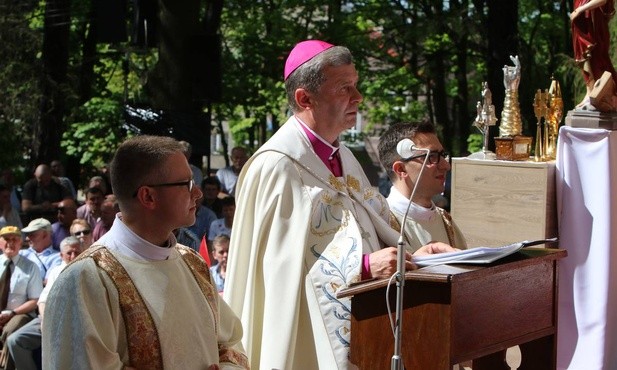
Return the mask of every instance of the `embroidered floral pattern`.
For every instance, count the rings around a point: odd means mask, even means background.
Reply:
[[[330,245],[324,253],[320,253],[316,250],[315,246],[311,247],[311,252],[317,259],[313,268],[319,271],[320,280],[326,282],[321,285],[321,292],[322,298],[326,300],[328,307],[323,309],[331,312],[331,318],[335,319],[338,323],[331,334],[331,341],[332,339],[332,333],[344,347],[349,347],[349,331],[351,310],[349,298],[341,300],[336,297],[336,293],[343,287],[348,285],[358,274],[356,273],[359,267],[360,261],[358,257],[358,243],[356,239],[348,236],[345,245],[346,246]]]

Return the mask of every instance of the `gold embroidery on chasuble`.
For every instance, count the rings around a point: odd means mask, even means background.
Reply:
[[[454,232],[454,228],[452,223],[452,219],[449,213],[441,208],[437,208],[438,213],[441,215],[447,235],[449,240],[450,246],[456,248],[455,241]]]
[[[147,308],[143,299],[127,272],[118,260],[102,245],[91,247],[77,258],[91,258],[110,278],[117,290],[120,308],[124,320],[126,331],[130,366],[141,369],[163,369],[162,353],[158,333],[150,312]]]
[[[390,212],[389,217],[389,223],[392,229],[394,229],[396,232],[400,232],[401,230],[401,225],[397,218],[396,217],[392,212]]]
[[[350,189],[356,192],[360,192],[360,181],[354,177],[350,175],[347,175],[346,180],[348,189]]]

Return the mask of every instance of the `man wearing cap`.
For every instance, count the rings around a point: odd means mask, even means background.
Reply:
[[[28,226],[20,230],[26,235],[26,239],[29,244],[29,249],[20,250],[20,254],[34,263],[39,267],[41,277],[45,281],[47,273],[51,268],[60,264],[61,262],[59,251],[53,248],[52,243],[52,229],[51,224],[46,218],[39,218],[31,221]]]
[[[389,225],[389,209],[386,201],[372,186],[351,151],[338,142],[339,134],[355,125],[358,107],[363,98],[357,89],[358,76],[347,48],[316,40],[298,43],[287,58],[284,75],[288,101],[294,114],[248,161],[240,175],[237,187],[237,209],[232,232],[225,293],[225,298],[241,318],[245,332],[243,341],[254,369],[344,369],[351,367],[348,361],[350,318],[350,300],[336,298],[337,291],[364,278],[386,278],[396,272],[396,247],[398,235]],[[417,253],[430,253],[453,249],[442,243],[421,247]],[[409,252],[406,257],[406,268],[414,268]]]
[[[6,344],[8,336],[27,323],[35,317],[34,311],[43,288],[39,270],[35,264],[19,255],[22,242],[20,230],[12,225],[0,229],[0,237],[6,242],[3,253],[0,257],[0,310],[0,326],[2,330],[0,337],[2,344],[2,351],[0,355],[0,366],[6,370],[14,370],[15,366],[11,358]]]

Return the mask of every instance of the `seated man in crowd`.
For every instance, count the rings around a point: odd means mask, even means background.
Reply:
[[[0,229],[0,236],[5,242],[3,253],[0,257],[0,310],[0,326],[1,330],[0,339],[3,345],[0,357],[0,367],[6,370],[14,370],[15,366],[7,347],[7,337],[34,318],[37,302],[43,288],[42,281],[39,270],[36,265],[19,254],[22,242],[20,230],[12,225]]]
[[[77,209],[77,217],[84,219],[90,224],[91,229],[94,229],[97,221],[101,215],[101,206],[104,200],[104,195],[103,190],[99,187],[90,187],[86,192],[86,199],[85,203]]]
[[[93,241],[95,242],[103,236],[112,226],[114,222],[116,216],[117,210],[114,201],[104,200],[101,206],[101,211],[99,220],[97,221],[93,230]]]
[[[222,206],[221,202],[224,196],[219,197],[222,191],[220,182],[216,176],[209,176],[203,180],[202,187],[203,196],[202,201],[202,205],[210,209],[216,214],[216,218],[222,218]]]
[[[69,178],[65,176],[64,166],[61,161],[57,160],[53,160],[50,164],[50,169],[53,176],[58,179],[61,184],[69,190],[75,200],[77,197],[77,193],[74,186],[72,182]]]
[[[59,181],[55,181],[52,177],[51,171],[48,165],[42,164],[35,169],[34,177],[25,183],[22,192],[22,202],[21,207],[23,212],[27,214],[30,218],[43,217],[53,220],[55,217],[55,212],[59,202],[65,199],[72,199],[73,197],[69,189],[63,186]]]
[[[447,243],[457,249],[467,249],[466,242],[461,232],[452,219],[447,211],[436,206],[432,200],[434,196],[443,193],[446,175],[450,169],[449,158],[437,136],[434,127],[428,122],[408,124],[401,123],[392,125],[381,137],[378,145],[380,160],[393,184],[387,199],[390,209],[396,220],[396,228],[400,230],[404,215],[409,205],[413,189],[417,182],[417,188],[411,203],[406,221],[404,226],[406,238],[413,252],[428,243],[436,241]],[[422,150],[414,150],[411,157],[402,159],[397,150],[397,144],[404,139],[411,139],[417,148],[430,150],[429,154]],[[423,166],[424,160],[428,154],[428,159],[422,175],[418,181],[418,176]]]
[[[52,232],[51,223],[47,220],[43,218],[39,218],[31,221],[27,227],[22,229],[22,233],[26,234],[26,239],[29,244],[29,248],[19,251],[20,255],[35,263],[39,268],[41,277],[44,281],[48,272],[51,268],[60,264],[61,260],[59,252],[52,247]]]
[[[54,249],[60,250],[60,242],[66,237],[70,235],[70,226],[77,216],[77,205],[73,199],[67,199],[60,202],[57,209],[57,221],[52,224],[52,244]]]
[[[227,197],[222,200],[222,208],[223,218],[218,219],[212,222],[209,229],[207,236],[208,236],[208,243],[210,246],[215,237],[220,235],[224,235],[231,236],[231,232],[235,213],[235,199],[232,197]]]
[[[8,349],[17,369],[22,370],[37,370],[37,363],[41,362],[40,358],[36,362],[33,351],[41,348],[41,327],[44,315],[46,298],[54,282],[66,265],[78,256],[82,252],[80,240],[73,236],[69,236],[61,241],[60,252],[62,263],[51,270],[48,276],[47,284],[40,295],[38,302],[39,316],[34,319],[10,335],[7,340],[7,345]]]
[[[235,189],[239,174],[249,157],[245,148],[241,147],[234,147],[231,151],[230,159],[232,163],[232,165],[220,169],[215,173],[220,182],[223,192],[231,196],[235,196]]]

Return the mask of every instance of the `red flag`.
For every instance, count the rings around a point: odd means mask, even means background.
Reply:
[[[208,267],[211,267],[210,255],[208,250],[207,243],[207,242],[204,235],[200,244],[199,251],[199,253],[205,261]]]

